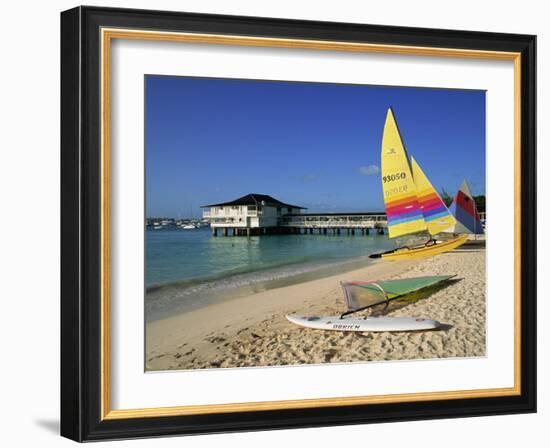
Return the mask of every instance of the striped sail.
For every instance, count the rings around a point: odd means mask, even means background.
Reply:
[[[455,233],[479,234],[484,234],[484,232],[474,199],[467,184],[466,180],[464,180],[451,205],[451,211],[456,220],[456,224],[454,230]]]
[[[406,152],[391,108],[388,110],[383,133],[381,155],[381,171],[382,185],[387,216],[389,237],[393,238],[423,231],[427,228],[417,197],[417,193]]]
[[[411,162],[413,177],[417,192],[417,196],[424,219],[426,223],[428,232],[433,235],[446,231],[451,231],[455,225],[456,221],[437,192],[416,161],[412,156]]]

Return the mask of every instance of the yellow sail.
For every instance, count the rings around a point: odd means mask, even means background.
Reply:
[[[437,192],[416,161],[412,156],[411,163],[413,176],[417,194],[418,201],[429,233],[433,235],[446,231],[450,231],[455,225],[456,221]]]
[[[383,134],[381,156],[381,177],[388,224],[389,237],[393,238],[423,231],[427,229],[417,196],[417,193],[406,152],[391,107],[387,113]]]

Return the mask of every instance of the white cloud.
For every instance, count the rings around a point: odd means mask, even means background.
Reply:
[[[366,166],[362,166],[359,168],[359,172],[361,175],[370,176],[378,174],[380,172],[380,168],[376,165],[370,165]]]

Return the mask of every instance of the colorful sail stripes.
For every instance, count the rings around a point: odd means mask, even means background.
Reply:
[[[417,190],[417,196],[421,211],[427,226],[428,231],[431,235],[435,235],[444,231],[450,231],[456,223],[456,221],[447,208],[445,204],[415,159],[411,157],[412,172]]]
[[[387,112],[382,141],[381,176],[387,215],[389,237],[393,238],[426,230],[427,227],[418,202],[415,185],[407,155],[391,108]]]
[[[484,232],[474,200],[467,183],[466,180],[464,180],[451,205],[451,212],[454,216],[457,222],[454,229],[455,232],[475,234],[483,234]]]
[[[386,214],[391,224],[396,224],[406,222],[417,219],[422,219],[423,215],[420,209],[419,202],[416,195],[411,195],[403,199],[398,199],[394,201],[388,201],[386,204]]]

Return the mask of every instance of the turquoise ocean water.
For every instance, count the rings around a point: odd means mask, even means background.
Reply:
[[[340,235],[271,235],[251,237],[213,237],[209,228],[186,230],[173,228],[158,230],[146,229],[146,265],[145,269],[146,289],[145,311],[147,321],[154,320],[226,299],[358,268],[370,263],[369,254],[393,248],[395,244],[384,235],[348,235],[344,232]]]

